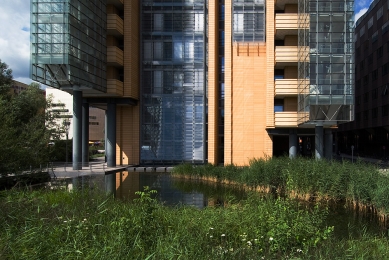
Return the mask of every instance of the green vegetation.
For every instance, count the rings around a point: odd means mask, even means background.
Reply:
[[[358,161],[354,163],[346,161],[341,162],[333,161],[298,158],[291,160],[287,157],[282,158],[275,158],[257,159],[251,160],[250,165],[246,167],[239,167],[232,165],[221,167],[210,165],[199,166],[183,165],[174,168],[174,174],[188,177],[212,180],[224,183],[236,183],[244,186],[248,189],[260,191],[276,192],[287,197],[313,201],[333,200],[339,202],[352,202],[357,207],[361,208],[374,206],[383,217],[389,214],[389,177],[379,172],[378,168],[373,165]]]
[[[9,191],[0,193],[0,220],[2,224],[0,230],[0,259],[179,259],[246,259],[271,256],[282,258],[301,255],[318,246],[331,236],[332,228],[323,227],[322,222],[327,213],[317,208],[309,210],[290,201],[265,199],[252,195],[246,200],[226,208],[208,208],[201,210],[191,207],[170,208],[159,204],[151,197],[152,191],[147,190],[137,193],[140,197],[132,203],[127,203],[97,194],[90,190],[86,192],[46,191],[35,191],[31,192]]]
[[[12,83],[12,70],[4,63],[0,61],[0,144],[0,175],[16,174],[31,169],[37,169],[48,162],[49,158],[50,148],[48,144],[51,140],[56,140],[63,131],[56,121],[57,114],[50,110],[52,103],[50,99],[47,99],[41,89],[39,84],[33,83],[27,89],[16,95],[11,91],[10,86]]]
[[[365,234],[358,238],[351,238],[338,241],[332,236],[333,228],[324,226],[323,223],[328,214],[326,210],[321,210],[317,207],[310,208],[289,199],[275,199],[259,197],[257,193],[250,193],[246,199],[236,203],[231,203],[226,207],[211,207],[200,210],[193,207],[184,207],[170,208],[157,203],[152,197],[154,191],[146,190],[137,192],[138,198],[132,203],[122,201],[109,197],[96,190],[89,190],[70,192],[62,190],[19,191],[13,190],[0,192],[0,201],[0,259],[197,259],[389,259],[389,242],[386,238],[374,237]]]

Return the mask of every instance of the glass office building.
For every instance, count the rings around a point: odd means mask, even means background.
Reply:
[[[141,72],[141,163],[164,161],[164,163],[171,163],[183,161],[205,163],[206,147],[206,53],[206,0],[166,1],[149,1],[142,1],[141,19],[142,23],[141,30],[142,43]]]
[[[31,75],[32,79],[52,87],[64,89],[71,89],[75,86],[81,89],[92,89],[101,92],[106,92],[106,3],[102,0],[90,0],[86,1],[76,0],[31,0],[31,61],[32,65],[31,70]]]
[[[354,37],[354,21],[353,17],[354,1],[345,1],[299,0],[299,95],[298,100],[299,122],[301,124],[307,123],[332,125],[338,123],[352,121],[354,116],[354,61],[353,57],[354,51],[353,43]]]

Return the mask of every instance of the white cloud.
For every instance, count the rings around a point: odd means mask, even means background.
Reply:
[[[30,48],[30,0],[1,0],[0,11],[0,56],[1,61],[6,63],[13,71],[13,75],[14,79],[28,84],[32,81],[29,78]]]
[[[360,12],[355,13],[355,22],[357,22],[359,18],[365,14],[368,9],[368,7],[366,8],[364,8],[359,11]]]
[[[355,12],[358,13],[362,10],[360,9],[365,9],[367,10],[372,2],[374,1],[372,0],[356,0],[354,3],[355,8]]]

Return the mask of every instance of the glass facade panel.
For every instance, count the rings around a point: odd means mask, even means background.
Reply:
[[[206,155],[206,120],[205,116],[206,100],[206,61],[205,57],[206,31],[205,0],[184,0],[176,1],[146,0],[142,3],[141,19],[142,23],[142,40],[143,50],[141,65],[141,108],[142,112],[141,127],[141,164],[168,164],[185,162],[204,163]]]
[[[233,41],[238,42],[265,42],[265,0],[233,0]]]
[[[319,122],[330,125],[353,120],[354,108],[354,71],[353,54],[354,50],[353,43],[354,26],[353,13],[353,0],[331,2],[320,0],[299,0],[299,62],[298,66],[299,88],[298,106],[299,118],[299,123],[315,123]]]
[[[74,0],[58,0],[54,2],[47,0],[31,0],[31,7],[32,11],[31,20],[31,40],[32,44],[31,49],[31,78],[46,85],[57,88],[70,88],[74,86],[90,88],[104,92],[106,92],[106,2],[103,0],[92,0],[88,1]]]

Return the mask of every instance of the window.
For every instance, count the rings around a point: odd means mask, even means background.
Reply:
[[[284,110],[284,100],[282,99],[275,99],[274,102],[274,112],[283,112]]]
[[[377,12],[377,20],[382,17],[383,13],[383,7],[381,7]]]
[[[357,80],[356,83],[356,87],[357,89],[361,87],[361,80]]]
[[[367,103],[369,99],[369,94],[367,91],[364,95],[364,103]]]
[[[355,120],[359,122],[361,119],[361,113],[359,112],[355,114]]]
[[[378,48],[377,51],[377,58],[379,58],[383,56],[383,46],[382,46]]]
[[[376,107],[372,109],[372,118],[377,118],[378,116],[378,107]]]
[[[356,105],[360,105],[361,97],[362,96],[357,96],[356,99]]]
[[[375,17],[371,17],[368,22],[368,29],[370,29],[373,25],[373,18]]]
[[[95,116],[89,116],[89,119],[96,120],[98,118]]]
[[[89,122],[89,125],[99,125],[99,122]]]
[[[368,120],[368,110],[367,110],[363,112],[363,120]]]
[[[368,58],[368,63],[369,65],[373,63],[373,53],[369,55]]]
[[[373,43],[377,41],[378,39],[378,31],[376,31],[372,36],[372,41]]]
[[[363,59],[360,63],[360,71],[363,71],[364,70],[364,66],[365,62]]]
[[[378,98],[378,88],[374,88],[376,89],[373,89],[372,94],[372,99],[374,100]]]
[[[389,106],[387,105],[385,105],[381,107],[382,109],[382,116],[388,116],[389,110]]]
[[[382,91],[381,92],[382,96],[384,96],[388,95],[388,85],[387,84],[383,86],[382,87]]]
[[[382,68],[382,76],[386,75],[388,73],[388,69],[389,63],[387,63],[383,65]]]
[[[373,71],[372,72],[372,81],[377,80],[378,76],[378,69],[377,69]]]
[[[365,30],[365,26],[361,26],[363,27],[360,29],[360,36],[362,36],[364,34]]]
[[[389,21],[387,21],[382,27],[382,34],[384,34],[388,31],[389,25]]]
[[[369,83],[369,74],[363,77],[363,84],[366,85]]]

